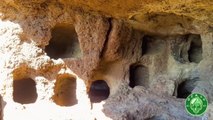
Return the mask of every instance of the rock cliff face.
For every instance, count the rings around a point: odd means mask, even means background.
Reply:
[[[189,0],[185,1],[181,0],[135,0],[134,2],[130,0],[89,0],[91,1],[79,0],[0,0],[0,96],[3,96],[0,100],[0,119],[9,120],[33,120],[77,120],[107,120],[109,119],[118,120],[200,120],[213,119],[213,48],[213,0]],[[208,110],[203,116],[197,117],[190,116],[185,110],[184,103],[186,97],[193,92],[198,92],[203,94],[207,97],[209,104]]]

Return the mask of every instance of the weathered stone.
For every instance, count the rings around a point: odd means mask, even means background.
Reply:
[[[167,119],[186,120],[195,120],[212,119],[213,83],[213,12],[211,0],[190,0],[186,1],[178,0],[169,0],[161,1],[155,0],[131,1],[115,0],[93,1],[77,0],[73,1],[69,0],[0,0],[0,57],[0,96],[0,119],[9,120],[17,119],[24,120],[34,119],[38,120],[43,119],[63,120],[71,119],[78,120],[91,119],[105,120],[110,119],[117,120],[163,120]],[[193,92],[198,92],[204,94],[207,98],[209,102],[209,107],[207,111],[203,116],[197,117],[190,116],[184,109],[184,99]],[[95,83],[98,81],[102,81],[102,83]]]

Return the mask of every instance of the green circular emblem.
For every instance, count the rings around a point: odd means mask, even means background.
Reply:
[[[208,102],[205,96],[199,93],[193,93],[187,97],[185,101],[185,107],[187,112],[191,115],[196,116],[200,116],[204,114],[207,108],[208,104]]]

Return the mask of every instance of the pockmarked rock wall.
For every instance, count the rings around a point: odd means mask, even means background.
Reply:
[[[0,5],[0,100],[0,119],[7,120],[29,120],[33,119],[38,120],[66,120],[71,119],[78,120],[82,120],[86,119],[91,120],[97,119],[98,120],[167,120],[198,120],[213,119],[212,109],[213,93],[213,7],[213,2],[210,0],[190,0],[186,1],[178,0],[170,0],[160,1],[156,0],[130,1],[112,0],[98,1],[94,0],[88,1],[80,0],[76,1],[66,0],[39,0],[35,1],[19,0],[1,0]],[[194,117],[190,115],[185,111],[184,102],[186,97],[190,94],[195,92],[199,92],[206,96],[209,102],[209,106],[205,114],[199,117]]]

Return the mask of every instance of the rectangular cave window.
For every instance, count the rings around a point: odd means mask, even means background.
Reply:
[[[190,34],[188,39],[191,41],[190,47],[188,52],[189,62],[199,63],[202,59],[202,43],[200,35]]]
[[[36,101],[38,94],[37,96],[36,84],[34,80],[30,78],[23,78],[25,79],[15,80],[13,82],[13,100],[16,102],[23,104],[27,104],[34,103]]]
[[[144,36],[142,40],[142,48],[141,46],[142,51],[142,55],[146,55],[144,54],[147,53],[148,49],[148,44],[149,46],[148,42],[150,41],[147,41],[151,38],[148,36]]]
[[[76,104],[77,104],[78,100],[77,102],[76,93],[76,78],[69,76],[64,76],[66,77],[61,77],[57,78],[54,88],[54,94],[52,98],[54,102],[58,105],[63,106],[72,106]]]
[[[129,81],[130,79],[129,85],[132,89],[133,88],[136,86],[142,86],[147,87],[149,86],[148,82],[149,84],[149,73],[148,68],[142,65],[131,65],[130,68],[130,76]]]
[[[48,56],[55,59],[62,58],[80,58],[82,56],[82,52],[81,51],[77,34],[73,25],[69,24],[58,24],[53,28],[51,33],[52,37],[49,42],[49,45],[45,47],[45,50]]]
[[[110,93],[110,89],[107,83],[103,80],[97,80],[93,82],[90,87],[89,94],[90,101],[93,103],[98,103],[108,98]]]
[[[176,36],[175,35],[171,41],[170,39],[171,44],[171,48],[172,54],[175,60],[181,63],[191,62],[198,63],[202,60],[202,42],[200,36],[201,35],[191,34],[185,34],[187,35]]]
[[[161,37],[160,37],[145,35],[142,39],[142,47],[141,45],[142,52],[142,56],[146,54],[155,54],[162,53],[163,51],[166,47],[165,41],[162,40]]]

